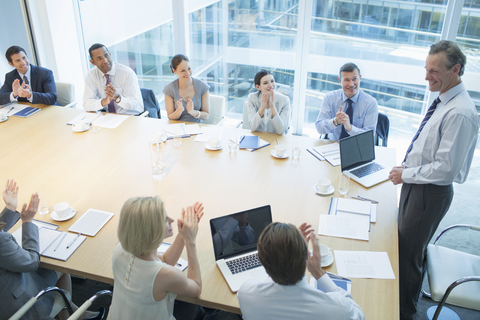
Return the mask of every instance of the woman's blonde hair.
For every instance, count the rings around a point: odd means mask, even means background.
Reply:
[[[157,249],[164,239],[165,234],[166,220],[163,203],[159,196],[154,197],[137,197],[127,200],[123,206],[120,213],[120,219],[117,231],[117,235],[124,250],[131,253],[136,256],[147,254]]]

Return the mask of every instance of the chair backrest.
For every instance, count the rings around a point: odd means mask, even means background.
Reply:
[[[379,113],[377,122],[375,138],[375,144],[376,146],[380,146],[387,147],[389,131],[389,121],[388,116],[382,113]]]
[[[60,82],[56,81],[55,83],[57,92],[57,102],[62,106],[68,107],[72,107],[76,104],[75,99],[75,88],[73,84],[64,82]]]
[[[144,109],[149,112],[149,117],[154,118],[160,119],[161,117],[160,111],[160,107],[157,99],[152,89],[146,88],[140,88],[143,100],[144,105]]]
[[[243,121],[242,128],[245,129],[251,129],[248,118],[248,101],[245,101],[243,107]]]
[[[210,99],[209,108],[209,117],[208,119],[204,121],[204,123],[209,124],[218,124],[225,116],[225,97],[216,95],[209,95],[209,101]]]

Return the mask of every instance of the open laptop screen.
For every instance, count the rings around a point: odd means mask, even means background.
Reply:
[[[272,222],[271,209],[269,205],[245,211],[229,215],[216,218],[210,220],[210,224],[215,256],[215,260],[227,258],[237,255],[247,253],[250,251],[255,251],[257,247],[258,238],[265,227]]]
[[[369,162],[375,160],[373,130],[369,130],[359,134],[345,138],[339,141],[340,146],[341,168],[342,172],[351,169]]]

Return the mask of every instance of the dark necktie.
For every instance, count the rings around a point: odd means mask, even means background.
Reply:
[[[23,79],[24,85],[29,85],[29,82],[26,76],[24,74]]]
[[[418,137],[425,125],[431,117],[436,109],[437,106],[440,101],[439,97],[437,97],[429,108],[424,118],[421,123],[419,128],[411,142],[411,143],[408,148],[406,154],[404,158],[403,163],[406,161],[408,155],[412,149],[414,143]]]
[[[116,113],[115,107],[115,103],[113,99],[112,99],[108,105],[108,110],[106,110],[110,113]],[[106,80],[106,85],[110,84],[111,83],[109,77],[109,75],[107,74],[105,74]]]
[[[350,124],[352,123],[353,113],[352,101],[351,99],[347,99],[346,101],[348,105],[348,106],[345,112],[349,117]],[[342,139],[346,137],[349,137],[349,135],[346,130],[344,126],[342,124],[342,129],[340,137],[340,139]]]

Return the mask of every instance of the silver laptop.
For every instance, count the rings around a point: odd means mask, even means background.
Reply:
[[[237,292],[242,284],[249,279],[253,279],[261,281],[267,278],[268,276],[264,268],[258,260],[257,247],[258,238],[265,227],[272,222],[271,209],[269,205],[265,206],[229,215],[216,218],[210,220],[210,225],[215,257],[217,265],[232,291]]]
[[[341,169],[343,173],[351,178],[351,179],[368,188],[384,181],[388,179],[389,169],[380,163],[375,162],[375,151],[373,130],[369,130],[356,135],[339,140],[340,149]]]

